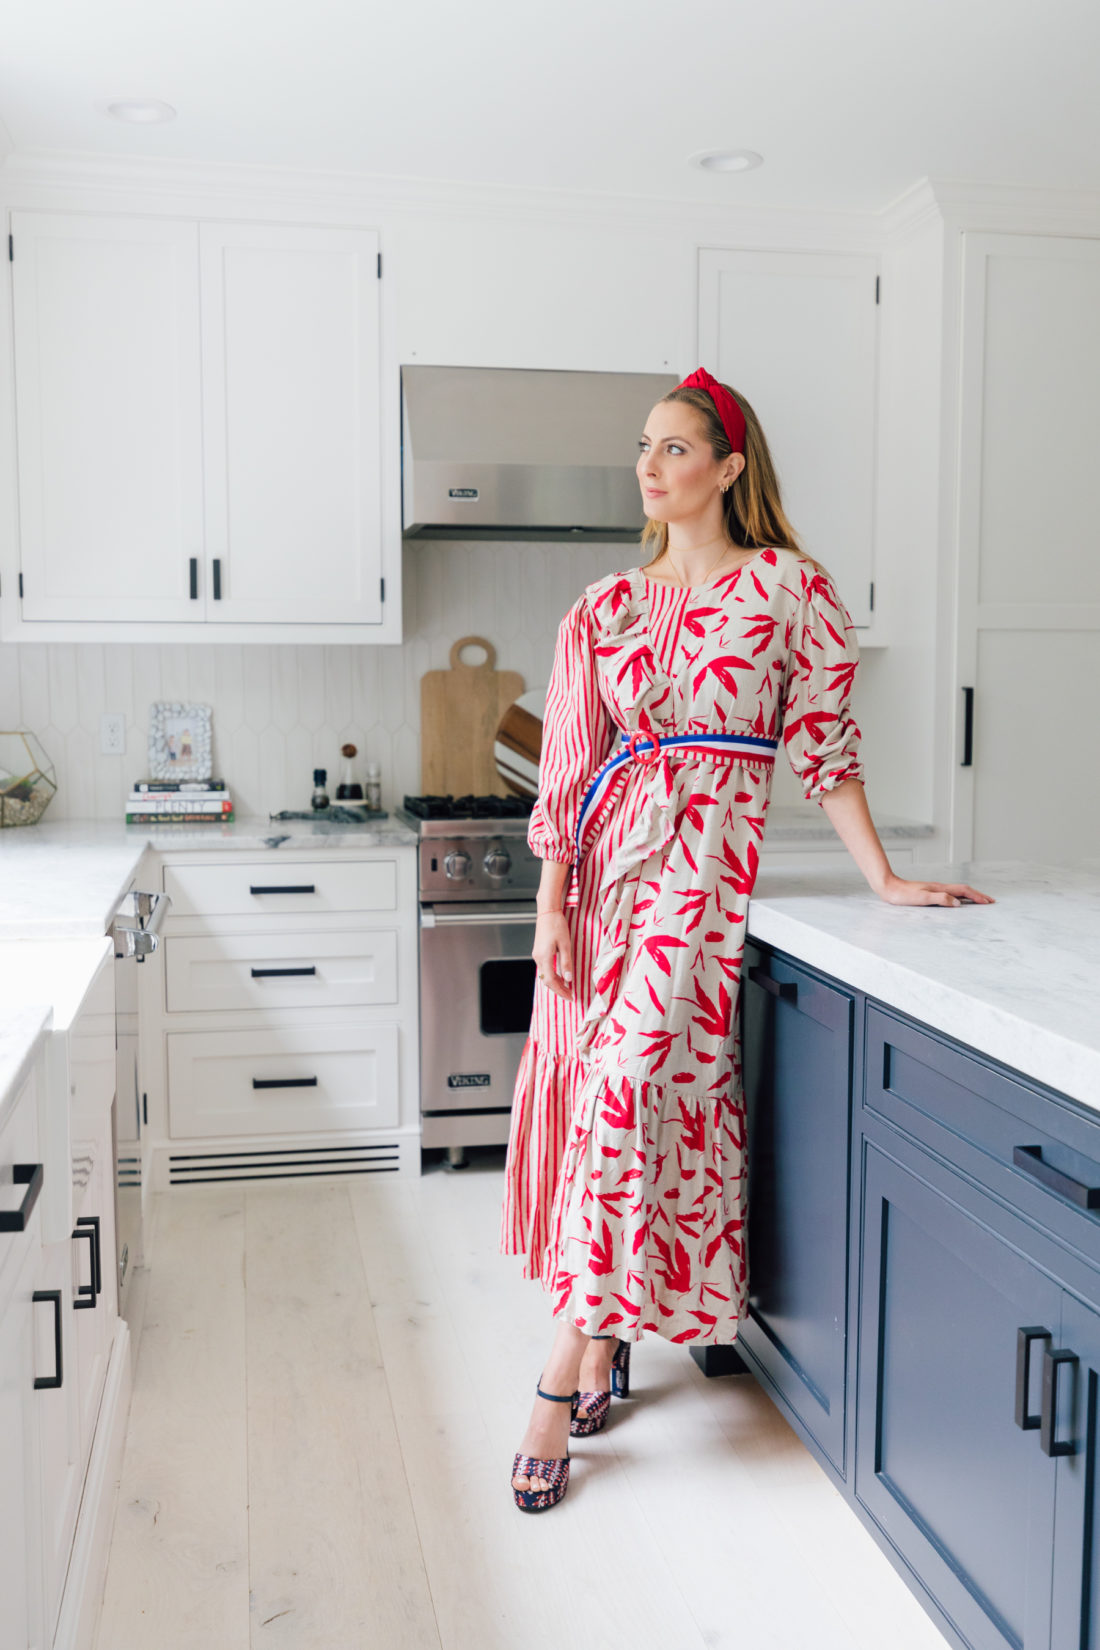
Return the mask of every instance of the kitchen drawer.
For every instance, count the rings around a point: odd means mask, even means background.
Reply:
[[[164,872],[165,891],[172,898],[171,917],[202,916],[395,911],[397,900],[397,863],[389,859],[355,862],[288,863],[284,861],[222,865],[167,865]]]
[[[28,1184],[13,1182],[14,1165],[42,1165],[38,1126],[38,1084],[41,1079],[38,1071],[33,1071],[23,1086],[0,1132],[0,1210],[13,1214],[21,1207],[28,1193]],[[26,1229],[22,1231],[0,1231],[0,1307],[25,1257],[29,1243],[37,1244],[40,1193],[35,1195],[34,1204]]]
[[[246,1010],[391,1004],[397,1001],[397,933],[389,929],[356,933],[337,933],[169,938],[165,943],[166,1000],[169,1012]]]
[[[870,1003],[866,1015],[865,1110],[883,1117],[968,1174],[1040,1226],[1072,1245],[1095,1265],[1100,1251],[1100,1207],[1089,1209],[1074,1201],[1072,1188],[1100,1188],[1100,1112],[1093,1113],[1006,1068],[999,1067],[918,1024]],[[1051,1173],[1065,1177],[1060,1183],[1049,1184]]]
[[[390,1024],[285,1028],[211,1033],[172,1033],[167,1037],[170,1128],[172,1138],[391,1127],[398,1121],[398,1028]]]

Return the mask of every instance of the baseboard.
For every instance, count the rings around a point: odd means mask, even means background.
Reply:
[[[130,1333],[125,1318],[117,1321],[80,1507],[53,1646],[53,1650],[93,1650],[102,1604],[132,1392]]]

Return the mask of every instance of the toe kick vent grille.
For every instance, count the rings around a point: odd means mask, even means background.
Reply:
[[[331,1175],[368,1174],[397,1171],[399,1166],[399,1148],[395,1143],[344,1147],[330,1146],[182,1153],[169,1155],[169,1184],[179,1184],[241,1180],[304,1178]]]

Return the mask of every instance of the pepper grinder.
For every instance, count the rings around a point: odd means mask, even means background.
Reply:
[[[353,777],[352,762],[357,754],[357,746],[348,742],[341,747],[341,754],[344,759],[342,778],[336,789],[336,801],[363,801],[363,786]]]
[[[311,799],[311,806],[316,812],[329,808],[330,800],[325,787],[328,772],[322,768],[314,769],[313,775],[314,787]]]

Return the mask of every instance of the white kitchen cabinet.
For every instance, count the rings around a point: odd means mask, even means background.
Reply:
[[[347,1007],[371,1003],[395,1003],[398,990],[398,934],[391,929],[347,933],[220,935],[206,938],[173,936],[165,946],[166,1003],[170,1012],[329,1007]]]
[[[214,622],[377,623],[381,616],[378,235],[372,231],[205,223],[200,230],[202,304],[207,583],[207,617]]]
[[[11,214],[14,256],[12,265],[22,613],[26,620],[108,621],[197,623],[202,617],[202,602],[191,598],[191,569],[203,557],[198,226],[169,220],[19,212]]]
[[[1062,863],[1096,851],[1100,782],[1092,717],[1100,671],[1100,568],[1095,549],[1100,500],[1100,413],[1095,388],[1100,370],[1100,239],[1040,235],[967,233],[963,238],[956,691],[952,731],[954,856],[959,859],[1021,858]],[[966,751],[966,689],[972,690],[972,743]]]
[[[39,1405],[46,1393],[34,1387],[36,1377],[52,1378],[55,1370],[53,1344],[54,1302],[34,1300],[40,1251],[40,1210],[38,1198],[23,1231],[0,1231],[0,1642],[5,1650],[45,1650],[43,1573],[41,1476],[39,1456]],[[33,1073],[14,1102],[0,1135],[0,1176],[4,1183],[2,1208],[14,1211],[27,1192],[11,1185],[13,1164],[41,1163],[37,1118],[39,1073]],[[44,1359],[38,1359],[39,1325],[50,1343]]]
[[[256,855],[196,850],[165,854],[162,886],[173,901],[159,951],[145,964],[143,987],[156,1032],[146,1075],[154,1150],[153,1183],[159,1188],[203,1181],[420,1170],[416,850],[411,843],[352,849],[275,850]]]
[[[5,625],[13,639],[370,640],[383,621],[382,490],[379,342],[379,239],[376,230],[218,223],[32,211],[11,216],[19,546],[18,553],[19,623]]]
[[[398,1029],[391,1024],[354,1026],[330,1025],[213,1033],[187,1032],[168,1037],[168,1067],[173,1138],[388,1127],[398,1123]]]
[[[786,511],[808,554],[828,568],[856,627],[869,627],[873,613],[878,325],[877,257],[857,254],[704,249],[699,254],[699,357],[707,370],[745,396],[762,424],[777,471]]]

